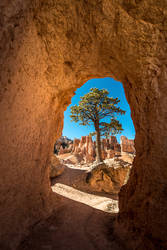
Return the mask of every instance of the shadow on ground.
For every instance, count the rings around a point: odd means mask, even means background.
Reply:
[[[31,231],[30,235],[22,242],[18,250],[60,250],[122,250],[124,249],[119,242],[111,232],[111,229],[117,215],[103,212],[99,210],[90,207],[81,203],[76,202],[58,195],[55,195],[55,198],[59,197],[60,199],[58,203],[58,206],[55,211],[51,217],[35,226]]]
[[[51,181],[54,199],[55,199],[55,209],[52,215],[46,220],[37,224],[30,230],[30,234],[21,244],[17,250],[112,250],[125,250],[121,243],[114,234],[114,224],[117,214],[110,211],[110,213],[99,210],[99,203],[96,209],[90,206],[89,202],[95,204],[103,201],[118,198],[110,194],[96,192],[92,192],[89,186],[86,182],[86,170],[83,170],[65,167],[64,173]],[[78,201],[75,201],[77,194],[79,198]],[[86,204],[80,203],[85,201],[89,201]],[[113,203],[118,203],[114,199]],[[59,190],[62,195],[58,194]]]

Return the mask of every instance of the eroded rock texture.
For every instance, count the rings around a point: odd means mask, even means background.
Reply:
[[[123,136],[121,136],[121,153],[128,153],[135,154],[134,140],[128,139],[127,137]]]
[[[166,230],[167,214],[167,201],[166,197],[167,179],[167,157],[166,153],[167,143],[167,114],[166,109],[167,83],[167,1],[145,0],[140,1],[126,0],[84,0],[78,1],[70,0],[23,0],[1,0],[0,5],[0,117],[1,126],[0,135],[1,141],[0,150],[1,154],[0,195],[1,204],[0,209],[0,219],[2,231],[0,237],[2,248],[7,245],[13,249],[29,227],[51,211],[51,192],[48,179],[48,167],[49,154],[52,150],[54,141],[61,133],[63,121],[63,113],[76,89],[90,78],[110,76],[123,83],[127,99],[130,105],[136,132],[136,157],[128,184],[123,187],[120,193],[120,210],[118,226],[125,229],[124,237],[127,238],[134,233],[138,234],[136,245],[141,249],[155,248],[159,246],[164,247],[167,240]]]
[[[73,143],[69,142],[63,149],[63,144],[60,148],[59,141],[59,139],[57,144],[56,145],[56,152],[57,150],[59,156],[63,154],[64,154],[64,158],[66,158],[66,153],[68,158],[69,157],[69,153],[79,156],[80,160],[83,164],[86,163],[94,162],[96,159],[96,142],[92,140],[92,136],[82,136],[81,139],[74,139]],[[117,140],[115,136],[111,136],[109,139],[104,138],[101,140],[102,156],[103,161],[105,159],[112,158],[116,155],[120,155],[121,153],[121,147]],[[126,146],[122,147],[122,153],[124,149],[128,154],[128,152],[132,153],[132,148],[131,146],[132,142],[134,146],[134,141],[135,140],[128,140],[125,136],[126,140]],[[134,152],[134,147],[133,148],[133,154]],[[130,141],[130,145],[128,144]]]
[[[91,190],[100,192],[104,192],[118,195],[118,193],[120,190],[121,186],[125,185],[129,177],[129,175],[131,166],[132,165],[119,159],[113,159],[113,163],[111,164],[102,163],[94,167],[87,175],[86,181],[91,186]]]
[[[62,165],[60,161],[54,154],[51,158],[50,165],[50,171],[49,176],[50,178],[54,178],[61,175],[64,171],[65,167],[63,164]]]

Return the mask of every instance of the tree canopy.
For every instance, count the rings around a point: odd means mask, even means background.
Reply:
[[[119,108],[117,104],[121,101],[118,98],[108,97],[109,93],[106,89],[91,88],[89,93],[85,94],[80,100],[78,105],[75,105],[71,107],[71,114],[70,116],[72,121],[77,122],[81,125],[94,125],[96,137],[97,158],[98,161],[102,161],[101,156],[101,150],[100,137],[102,136],[106,136],[106,137],[112,134],[116,134],[121,132],[123,130],[122,126],[116,117],[116,113],[122,115],[126,112]],[[106,118],[110,118],[110,122],[106,122]]]

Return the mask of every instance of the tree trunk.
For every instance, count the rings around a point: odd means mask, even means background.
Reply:
[[[93,125],[95,125],[96,135],[96,160],[99,164],[99,162],[103,162],[102,158],[101,149],[101,143],[100,134],[99,121],[95,121],[97,122]]]

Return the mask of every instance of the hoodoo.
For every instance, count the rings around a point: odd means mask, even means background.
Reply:
[[[9,1],[1,0],[0,5],[0,139],[0,223],[1,227],[0,236],[0,249],[15,249],[33,225],[50,214],[54,206],[49,180],[49,162],[54,142],[61,134],[63,123],[63,113],[69,104],[75,90],[82,85],[89,79],[110,76],[122,82],[129,103],[136,132],[135,144],[136,156],[128,183],[122,187],[119,197],[119,213],[115,232],[128,244],[128,249],[167,249],[167,201],[166,197],[167,179],[167,114],[166,110],[167,100],[167,42],[167,2],[152,0],[133,1],[90,0],[71,1],[63,0],[26,0],[22,1],[16,0]]]

